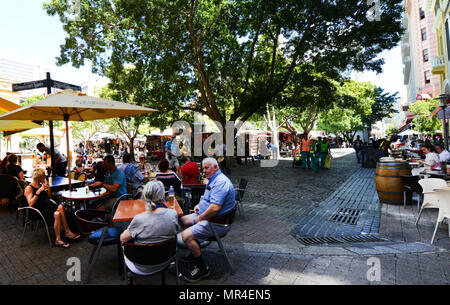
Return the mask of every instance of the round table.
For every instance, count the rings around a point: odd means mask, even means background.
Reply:
[[[78,210],[79,208],[79,203],[81,202],[85,202],[84,206],[86,207],[86,201],[88,200],[92,200],[101,198],[107,196],[108,194],[107,190],[103,187],[95,191],[89,190],[89,192],[86,192],[86,187],[80,187],[82,188],[78,188],[73,191],[64,191],[61,195],[61,197],[67,201],[71,201],[72,203],[73,201],[76,206]]]

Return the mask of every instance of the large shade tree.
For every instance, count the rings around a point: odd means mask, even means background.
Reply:
[[[88,60],[92,61],[94,72],[102,74],[109,69],[112,81],[132,64],[132,73],[127,75],[146,89],[142,92],[149,98],[142,99],[151,107],[168,111],[172,109],[185,109],[199,112],[222,124],[228,121],[246,120],[257,111],[274,102],[277,96],[292,84],[295,67],[303,63],[314,63],[317,68],[325,67],[343,71],[349,67],[358,70],[370,69],[380,72],[383,60],[376,57],[382,51],[394,47],[401,38],[402,32],[400,21],[402,10],[402,0],[386,0],[381,2],[380,21],[372,21],[368,17],[369,7],[366,0],[286,0],[282,1],[264,0],[174,0],[81,0],[75,17],[69,0],[52,0],[43,5],[49,15],[58,15],[68,36],[62,46],[58,64],[70,63],[78,68]]]

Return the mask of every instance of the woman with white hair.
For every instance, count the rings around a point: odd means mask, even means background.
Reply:
[[[126,230],[120,235],[120,241],[124,243],[134,239],[134,243],[143,244],[159,243],[176,237],[179,227],[177,212],[173,209],[165,208],[165,196],[164,185],[159,181],[149,181],[144,187],[141,200],[145,201],[146,205],[146,211],[135,216]],[[124,256],[128,268],[135,274],[146,275],[160,271],[167,265],[167,262],[153,266],[146,266],[137,264],[130,261]]]

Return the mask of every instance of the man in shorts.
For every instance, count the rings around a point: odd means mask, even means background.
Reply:
[[[194,267],[188,274],[184,275],[184,279],[188,282],[196,282],[208,276],[210,272],[208,267],[203,260],[198,242],[215,236],[207,219],[225,214],[235,208],[235,191],[233,185],[227,176],[220,171],[217,161],[213,158],[205,158],[202,163],[203,172],[208,180],[209,180],[204,194],[201,198],[199,204],[194,207],[195,213],[181,217],[180,222],[185,229],[182,233],[182,238],[191,253],[182,259],[184,261],[194,262]],[[216,226],[217,232],[220,236],[226,235],[231,227]]]
[[[177,157],[177,149],[178,149],[175,136],[172,136],[170,140],[166,142],[165,147],[166,157],[169,161],[169,168],[176,171],[177,175],[180,176],[180,166]]]

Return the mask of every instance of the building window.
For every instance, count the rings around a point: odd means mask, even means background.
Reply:
[[[421,7],[420,9],[420,19],[424,19],[425,17],[425,12]]]
[[[424,62],[428,62],[429,60],[429,58],[428,49],[424,49],[426,50],[423,50],[423,60]]]
[[[427,39],[427,35],[426,30],[424,27],[422,30],[421,28],[421,33],[422,41],[425,41]]]
[[[431,76],[429,71],[425,71],[425,84],[429,84],[431,81]]]

